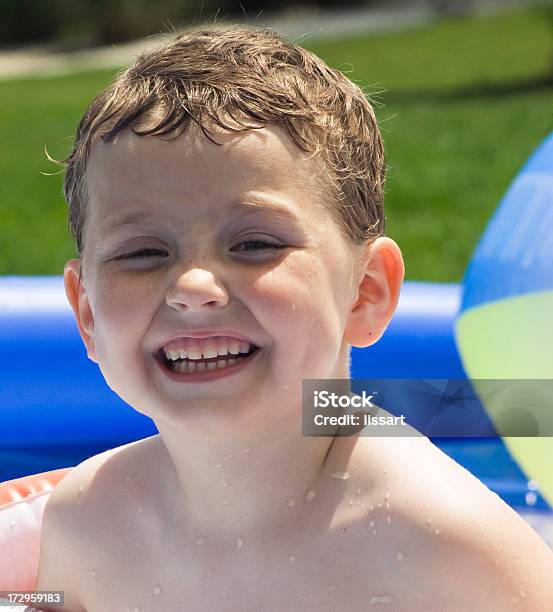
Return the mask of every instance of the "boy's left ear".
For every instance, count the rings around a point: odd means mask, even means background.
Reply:
[[[358,278],[358,293],[356,301],[352,304],[346,325],[344,339],[351,345],[357,347],[366,347],[375,343],[383,334],[397,306],[404,275],[404,264],[400,249],[394,241],[387,237],[379,237],[365,247],[365,251],[362,255]]]

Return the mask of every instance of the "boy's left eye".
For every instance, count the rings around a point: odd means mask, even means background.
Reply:
[[[240,243],[231,250],[236,251],[246,251],[257,250],[276,249],[280,249],[285,248],[285,246],[277,243],[274,243],[262,240],[248,240]]]

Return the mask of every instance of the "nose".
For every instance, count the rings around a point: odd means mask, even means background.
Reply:
[[[193,309],[200,309],[204,307],[217,308],[225,306],[229,300],[229,296],[226,289],[214,276],[210,271],[197,268],[193,268],[188,270],[180,275],[171,286],[167,292],[166,301],[168,305],[178,310]]]

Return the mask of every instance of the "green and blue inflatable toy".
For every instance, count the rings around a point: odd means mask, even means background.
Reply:
[[[551,134],[530,158],[510,187],[479,242],[465,276],[461,311],[455,326],[456,340],[465,370],[478,391],[478,381],[484,379],[503,379],[518,380],[516,403],[520,414],[531,421],[530,431],[525,435],[504,437],[505,443],[522,468],[553,507],[553,438],[551,432],[553,417],[553,398],[550,391],[553,377],[553,134]],[[506,431],[505,408],[500,402],[482,399],[499,435]],[[512,413],[508,420],[512,423]]]

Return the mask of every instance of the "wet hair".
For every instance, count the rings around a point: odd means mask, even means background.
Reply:
[[[86,170],[91,148],[99,139],[107,143],[129,128],[138,136],[183,134],[192,121],[200,127],[205,136],[214,142],[208,126],[215,124],[229,131],[239,131],[274,124],[284,128],[296,146],[321,162],[324,169],[321,179],[328,204],[343,235],[356,245],[384,234],[383,190],[386,170],[384,148],[374,111],[365,92],[338,70],[330,67],[316,55],[284,39],[272,29],[236,25],[224,28],[199,28],[188,31],[162,46],[141,55],[93,100],[79,123],[72,152],[66,159],[56,163],[65,166],[64,194],[69,206],[69,227],[80,257],[83,253],[87,212]]]

